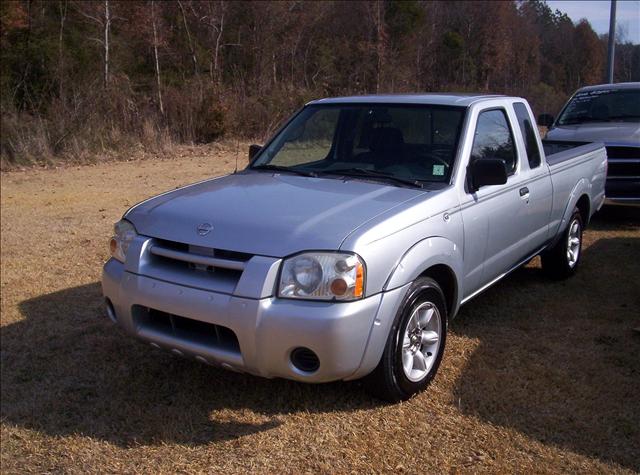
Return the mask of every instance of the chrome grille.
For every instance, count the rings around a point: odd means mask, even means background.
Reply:
[[[640,147],[618,146],[607,146],[608,166],[608,178],[627,178],[640,179]]]
[[[244,270],[246,261],[216,257],[214,249],[205,249],[211,252],[209,255],[203,253],[203,248],[190,246],[187,252],[175,250],[154,244],[150,249],[151,254],[169,259],[176,260],[192,264],[194,268],[201,270],[206,270],[210,268],[219,268],[240,271]]]
[[[141,267],[140,273],[147,276],[191,287],[227,293],[233,292],[245,269],[253,255],[227,250],[217,249],[158,239],[152,239],[147,250],[147,256]]]

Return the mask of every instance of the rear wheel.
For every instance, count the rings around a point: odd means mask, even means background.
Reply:
[[[431,278],[419,278],[411,286],[391,329],[381,360],[376,369],[365,379],[370,391],[377,397],[392,402],[408,399],[414,394],[426,388],[437,372],[445,348],[447,325],[447,311],[443,293],[438,284]]]
[[[567,228],[563,234],[562,238],[550,249],[546,251],[541,255],[542,267],[546,274],[553,278],[561,279],[569,277],[575,273],[581,258],[583,227],[582,217],[577,207],[575,207]]]

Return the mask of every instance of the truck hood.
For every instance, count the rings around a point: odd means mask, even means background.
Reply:
[[[640,124],[627,122],[610,122],[592,123],[561,126],[555,127],[548,132],[546,136],[547,140],[570,141],[583,142],[626,143],[640,144]]]
[[[257,172],[246,172],[208,180],[163,194],[136,205],[125,214],[125,218],[133,223],[139,233],[147,236],[201,246],[264,255],[281,257],[304,250],[323,249],[337,250],[347,235],[371,219],[401,204],[425,194],[425,190],[398,187],[363,181],[305,177],[292,175]],[[211,230],[203,236],[197,228],[205,223],[211,224]]]

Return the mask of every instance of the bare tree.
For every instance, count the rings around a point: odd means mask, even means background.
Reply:
[[[159,107],[161,114],[164,115],[164,110],[161,87],[160,64],[159,66],[158,47],[159,43],[158,38],[157,25],[155,9],[155,1],[151,0],[151,14],[153,37],[153,44],[155,64],[156,77],[157,85],[157,92]]]
[[[188,43],[191,55],[194,68],[194,75],[198,76],[198,66],[197,59],[193,43],[188,24],[184,7],[181,0],[178,0],[178,5],[180,9],[182,17],[184,27],[187,35]]]
[[[111,22],[111,17],[109,7],[109,0],[104,0],[104,84],[106,88],[109,81],[109,38]]]
[[[67,0],[59,0],[59,6],[60,22],[58,44],[58,75],[59,97],[62,101],[64,98],[64,68],[63,45],[63,36],[64,26],[66,18],[67,12]]]
[[[110,35],[111,23],[113,19],[110,9],[109,0],[104,0],[102,11],[94,11],[92,6],[97,4],[81,2],[76,4],[77,10],[81,15],[95,23],[102,29],[102,38],[89,38],[97,42],[103,46],[103,84],[105,88],[108,87],[110,70]]]
[[[212,54],[210,62],[211,65],[210,70],[211,80],[220,87],[222,81],[221,66],[221,56],[222,48],[229,46],[240,46],[239,40],[235,43],[223,43],[225,28],[226,2],[222,0],[217,2],[208,1],[208,6],[207,13],[200,18],[201,23],[205,25],[210,30],[210,34],[212,46]]]
[[[382,0],[376,0],[374,4],[370,6],[373,10],[369,12],[375,28],[375,35],[376,39],[375,44],[375,48],[377,60],[376,67],[376,85],[375,87],[376,93],[379,93],[381,88],[383,71],[385,64],[387,53],[387,48],[388,38],[384,15],[384,4]]]
[[[225,8],[224,2],[221,2],[221,6],[219,20],[219,26],[217,30],[214,53],[214,66],[215,76],[216,80],[219,84],[221,80],[221,75],[219,69],[219,58],[221,45],[221,41],[223,36],[224,30]]]

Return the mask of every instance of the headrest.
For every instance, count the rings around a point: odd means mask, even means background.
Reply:
[[[404,144],[403,134],[398,128],[385,128],[372,129],[372,137],[370,145],[371,151],[376,152],[396,151],[403,148]]]
[[[608,120],[609,118],[609,107],[605,104],[599,104],[593,108],[592,114],[592,118],[595,119],[604,120]]]

